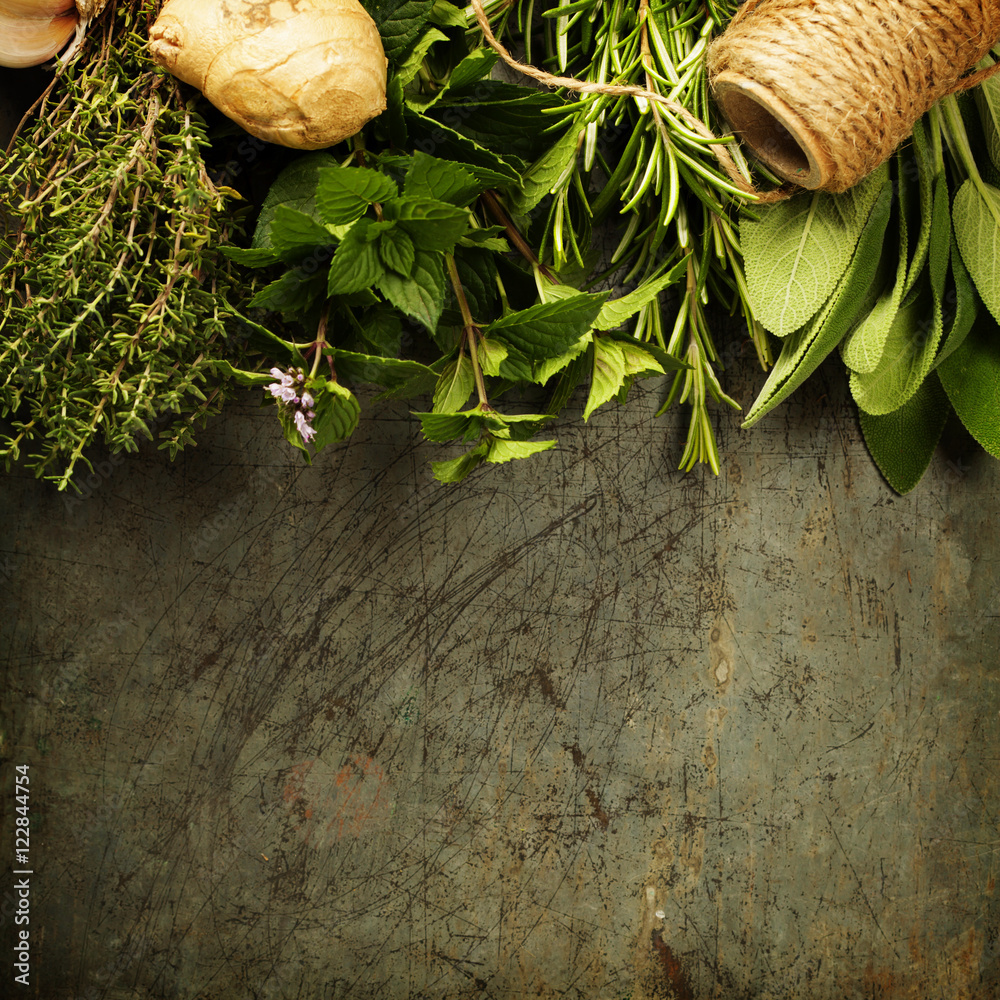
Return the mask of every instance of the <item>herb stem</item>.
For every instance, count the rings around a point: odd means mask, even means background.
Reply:
[[[470,359],[472,363],[479,404],[481,409],[490,409],[484,380],[478,357],[478,349],[476,341],[478,327],[474,319],[462,286],[453,254],[445,253],[445,260],[450,281],[456,297],[463,320],[463,330],[469,350]]]

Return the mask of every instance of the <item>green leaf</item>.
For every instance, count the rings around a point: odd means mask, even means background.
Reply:
[[[461,481],[467,476],[486,458],[489,447],[489,442],[483,442],[464,454],[453,460],[435,461],[431,464],[435,480],[445,483],[452,483]]]
[[[886,415],[873,415],[859,410],[861,428],[870,454],[892,488],[900,494],[905,494],[915,487],[928,467],[951,411],[951,406],[937,376],[933,374],[924,380],[918,389],[902,407]]]
[[[251,372],[236,368],[229,362],[223,359],[215,361],[215,366],[235,380],[240,385],[251,387],[262,387],[276,382],[274,376],[268,373]]]
[[[221,246],[218,251],[224,256],[246,267],[253,268],[259,268],[271,265],[278,262],[280,258],[272,249],[264,248],[242,248],[230,246]]]
[[[317,188],[320,174],[325,169],[338,166],[337,160],[327,152],[311,152],[299,157],[281,171],[269,189],[261,208],[252,240],[252,247],[256,249],[272,249],[270,227],[279,206],[286,206],[312,218],[320,225],[322,221],[316,201]]]
[[[400,5],[396,0],[368,0],[369,10],[380,32],[385,55],[392,63],[397,63],[419,36],[424,25],[429,18],[433,7],[433,0],[408,0]]]
[[[406,126],[415,149],[445,159],[458,161],[481,183],[487,186],[503,188],[520,187],[520,175],[517,169],[498,154],[442,123],[412,111],[407,111],[405,117]]]
[[[501,342],[487,338],[481,338],[478,344],[478,357],[483,374],[489,376],[498,376],[501,363],[508,357],[508,348]]]
[[[470,440],[478,435],[485,425],[483,414],[478,408],[463,412],[439,413],[418,412],[413,414],[420,420],[423,435],[428,440],[440,443],[444,443],[459,439]]]
[[[492,48],[480,47],[472,51],[469,55],[465,56],[451,72],[448,82],[448,88],[460,89],[471,85],[488,76],[499,58],[498,54]]]
[[[848,368],[861,373],[873,371],[882,356],[892,323],[902,301],[907,281],[909,258],[907,217],[905,193],[908,187],[905,178],[901,177],[899,189],[901,202],[898,217],[898,236],[897,265],[894,279],[887,283],[869,311],[841,343],[841,357]],[[896,159],[902,163],[902,155]]]
[[[346,225],[359,219],[372,204],[383,202],[395,197],[398,193],[396,186],[391,179],[370,168],[350,166],[339,166],[320,171],[316,193],[316,202],[324,222],[333,225]]]
[[[614,398],[625,383],[626,377],[624,350],[617,342],[598,337],[594,341],[592,351],[592,370],[590,391],[583,415],[584,422],[588,421],[595,409]]]
[[[928,266],[917,286],[900,308],[890,328],[882,355],[876,367],[868,373],[852,373],[850,383],[853,396],[860,409],[874,415],[884,415],[899,409],[911,398],[930,371],[943,333],[942,301],[952,240],[946,175],[941,173],[935,183],[934,212],[928,251]]]
[[[389,272],[383,274],[377,283],[378,289],[394,306],[424,325],[430,333],[434,333],[444,305],[446,282],[441,255],[418,250],[415,255],[412,273],[408,278]]]
[[[972,280],[963,264],[954,232],[952,238],[951,264],[953,283],[946,301],[947,305],[954,305],[955,310],[932,367],[936,368],[959,347],[972,328],[979,310],[980,301],[976,293]]]
[[[369,219],[359,219],[348,231],[338,247],[328,274],[327,288],[330,295],[346,295],[371,287],[386,273],[380,261],[376,240],[385,233],[379,231],[375,222]]]
[[[464,354],[447,365],[441,374],[435,388],[431,410],[435,413],[457,412],[466,405],[475,387],[475,376],[474,367],[469,357]]]
[[[985,80],[976,90],[976,100],[983,126],[987,152],[994,167],[1000,170],[1000,78],[994,75]]]
[[[327,280],[323,270],[311,272],[299,267],[287,271],[278,278],[256,293],[250,301],[249,306],[270,309],[292,317],[305,315],[326,297]]]
[[[937,372],[950,401],[962,423],[983,448],[995,457],[1000,458],[1000,327],[990,314],[981,311],[969,334],[958,348],[938,367]]]
[[[572,297],[556,301],[537,304],[510,314],[484,327],[488,336],[497,337],[514,348],[530,360],[539,361],[559,355],[565,351],[592,327],[607,297],[607,293],[594,294],[578,293]]]
[[[404,195],[420,198],[432,199],[460,207],[467,207],[482,190],[483,186],[470,172],[457,163],[431,156],[418,150],[414,155],[405,179],[403,189]]]
[[[759,218],[754,220],[745,212],[739,228],[750,302],[756,316],[767,329],[779,336],[785,336],[798,330],[818,312],[835,288],[851,261],[874,203],[887,180],[887,167],[883,166],[845,193],[808,192],[770,206],[752,208]]]
[[[384,265],[404,277],[408,277],[413,267],[415,256],[415,250],[412,239],[402,230],[396,227],[390,227],[381,232],[378,247],[379,255]]]
[[[420,395],[431,390],[437,382],[440,374],[432,368],[412,360],[391,358],[334,348],[329,351],[333,356],[339,377],[353,384],[373,384],[386,387],[391,390],[404,390],[406,395]]]
[[[335,381],[330,380],[314,391],[316,417],[312,423],[316,433],[312,443],[317,451],[331,443],[342,440],[349,436],[357,426],[360,414],[360,406],[354,395],[344,386]]]
[[[643,283],[633,291],[621,297],[607,301],[602,308],[594,325],[597,330],[612,330],[622,325],[663,291],[667,287],[675,282],[685,273],[690,255],[686,255],[663,275]]]
[[[513,460],[526,458],[552,448],[557,444],[557,440],[535,441],[515,441],[495,438],[490,441],[486,461],[492,464],[498,464]]]
[[[434,199],[406,195],[386,202],[383,208],[385,218],[396,222],[410,237],[418,248],[429,251],[452,251],[457,240],[469,229],[469,211]]]
[[[529,168],[523,178],[521,191],[514,194],[510,201],[510,208],[517,215],[527,215],[547,194],[554,193],[567,183],[572,175],[583,133],[582,129],[570,128],[562,137],[545,151]]]
[[[531,367],[530,380],[540,385],[544,385],[557,373],[567,368],[571,363],[585,352],[594,339],[591,333],[587,332],[567,349],[558,355],[534,363]]]
[[[971,179],[963,183],[954,198],[953,215],[955,232],[965,266],[971,275],[981,299],[996,319],[1000,319],[1000,189],[984,184],[985,196]]]
[[[892,188],[886,183],[880,192],[860,237],[855,254],[838,286],[816,317],[784,341],[780,355],[759,395],[743,423],[744,428],[751,426],[786,398],[811,374],[837,345],[850,327],[877,271],[885,232],[891,212]]]
[[[343,235],[343,231],[334,233],[311,216],[283,204],[277,206],[271,224],[270,232],[272,249],[285,261],[296,262],[321,248],[333,244]]]
[[[448,36],[436,28],[432,27],[424,31],[411,48],[404,61],[400,64],[396,74],[404,87],[414,79],[421,67],[432,45],[439,41],[448,42]]]

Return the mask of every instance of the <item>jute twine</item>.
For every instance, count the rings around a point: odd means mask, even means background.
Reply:
[[[981,82],[992,70],[969,72],[1000,38],[1000,0],[746,0],[723,34],[708,48],[707,61],[713,92],[731,126],[777,174],[804,187],[838,192],[849,188],[882,163],[911,132],[916,120],[941,98]]]

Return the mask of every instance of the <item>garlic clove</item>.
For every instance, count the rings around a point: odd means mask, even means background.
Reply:
[[[268,3],[255,3],[250,0],[169,0],[149,35],[154,59],[179,78],[200,88],[211,102],[250,133],[262,139],[295,148],[312,149],[328,147],[352,135],[386,107],[386,60],[376,25],[357,0],[272,0]]]
[[[18,12],[30,7],[35,12],[46,7],[52,8],[54,4],[30,4],[16,0],[10,0],[0,7],[0,66],[11,68],[23,68],[41,64],[57,55],[72,37],[77,27],[78,18],[75,6],[62,4],[62,11],[56,14],[46,13],[36,16]]]

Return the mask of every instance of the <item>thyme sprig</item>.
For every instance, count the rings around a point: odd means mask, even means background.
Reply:
[[[220,408],[227,395],[227,379],[217,364],[236,319],[233,305],[243,294],[229,263],[216,250],[231,239],[238,223],[227,191],[211,183],[202,154],[208,142],[203,122],[174,80],[154,68],[145,52],[147,30],[160,4],[151,0],[133,0],[105,13],[73,61],[62,66],[30,119],[13,142],[0,177],[0,205],[9,206],[0,220],[0,411],[8,423],[0,432],[0,454],[9,468],[15,460],[66,488],[79,462],[89,466],[91,447],[102,441],[112,452],[136,450],[138,437],[154,437],[172,456],[194,440],[195,427]]]

